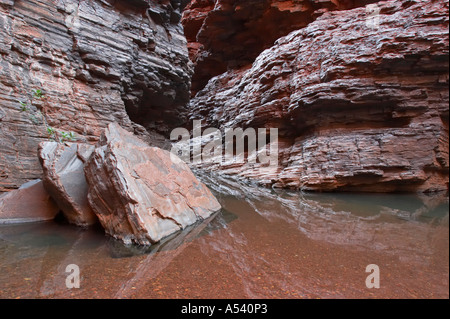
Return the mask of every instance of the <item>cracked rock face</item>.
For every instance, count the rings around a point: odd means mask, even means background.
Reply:
[[[84,167],[85,163],[94,150],[94,146],[80,143],[81,144],[69,143],[63,144],[55,142],[42,142],[39,147],[39,156],[43,169],[44,175],[43,179],[45,188],[55,201],[62,211],[68,222],[80,226],[87,226],[96,223],[97,219],[89,205],[87,197],[88,193],[88,186],[84,174]]]
[[[202,166],[229,174],[253,179],[269,186],[318,191],[356,191],[389,192],[401,191],[416,192],[448,191],[449,169],[449,72],[448,1],[380,1],[379,27],[375,28],[365,8],[325,13],[306,27],[277,40],[275,45],[261,53],[251,66],[229,71],[210,80],[206,87],[191,101],[191,119],[204,119],[204,127],[229,128],[279,128],[279,169],[266,176],[258,165]]]
[[[151,147],[132,134],[126,131],[116,124],[112,122],[104,132],[97,148],[85,168],[86,178],[90,187],[88,196],[90,204],[100,221],[106,233],[128,244],[132,243],[147,245],[154,243],[198,221],[206,218],[221,208],[220,204],[204,184],[197,180],[188,166],[177,157],[162,149]]]
[[[0,1],[0,149],[0,191],[7,191],[18,187],[31,179],[40,178],[41,170],[36,154],[37,144],[49,138],[42,120],[35,121],[29,113],[39,111],[46,116],[49,127],[66,132],[74,131],[80,139],[92,144],[96,143],[103,129],[111,122],[116,122],[150,142],[156,140],[146,130],[162,135],[184,122],[183,117],[188,102],[191,72],[185,38],[180,20],[185,1],[175,0],[154,1],[100,0],[86,1],[64,0],[25,0],[17,1]],[[32,97],[32,89],[40,89],[44,94],[43,98],[37,99]],[[28,104],[29,112],[21,112],[20,101]]]

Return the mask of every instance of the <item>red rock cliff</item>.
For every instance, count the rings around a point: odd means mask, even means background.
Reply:
[[[49,139],[41,115],[46,116],[49,127],[66,132],[74,131],[78,138],[93,142],[97,140],[102,130],[109,122],[118,122],[125,128],[149,139],[146,129],[165,134],[173,127],[180,125],[188,103],[191,72],[185,38],[180,22],[184,1],[176,0],[143,1],[103,0],[88,1],[56,0],[37,1],[33,0],[0,0],[0,191],[16,188],[25,182],[40,176],[42,172],[37,157],[37,148],[40,141]],[[33,98],[33,90],[42,90],[44,98]],[[22,106],[19,101],[26,103],[28,111],[21,111]]]
[[[279,127],[280,166],[276,172],[264,174],[257,165],[237,165],[212,167],[226,173],[251,178],[267,185],[307,190],[373,191],[378,192],[405,191],[429,191],[448,190],[449,156],[449,113],[448,98],[449,78],[448,1],[401,0],[378,3],[379,14],[375,19],[365,7],[325,13],[305,27],[277,40],[273,46],[261,53],[251,65],[240,69],[236,68],[211,79],[190,103],[191,119],[204,119],[205,125],[221,128],[232,127]],[[213,29],[214,34],[221,34],[219,30]]]

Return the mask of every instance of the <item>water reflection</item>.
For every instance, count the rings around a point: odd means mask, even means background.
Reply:
[[[441,193],[432,195],[416,194],[371,194],[323,193],[303,193],[261,188],[240,182],[234,179],[207,173],[201,175],[204,182],[215,191],[218,196],[228,196],[239,198],[249,204],[255,212],[269,221],[281,219],[296,226],[300,231],[311,239],[325,241],[336,244],[383,250],[409,258],[408,250],[419,252],[425,256],[431,254],[433,250],[433,237],[442,236],[441,230],[445,232],[449,224],[449,203],[448,194]],[[399,223],[407,223],[409,227],[400,227]]]
[[[121,279],[114,283],[119,287],[112,297],[117,298],[125,298],[147,282],[155,277],[194,240],[222,227],[237,217],[232,214],[223,211],[215,214],[208,218],[164,239],[160,242],[149,247],[133,245],[126,245],[119,241],[104,235],[103,231],[97,227],[82,229],[64,223],[46,222],[5,226],[0,224],[0,273],[6,276],[0,276],[0,297],[12,297],[1,293],[8,284],[14,284],[11,279],[16,275],[22,278],[35,289],[21,291],[22,297],[39,297],[67,296],[68,291],[64,284],[66,276],[65,267],[70,264],[76,264],[82,269],[98,268],[92,273],[99,273],[98,264],[104,263],[108,259],[122,259]],[[217,214],[222,216],[219,223],[215,222]],[[22,270],[24,263],[29,264],[27,271]],[[131,257],[142,256],[138,261]]]
[[[64,224],[52,222],[7,226],[0,226],[0,298],[7,298],[153,298],[157,297],[174,298],[192,297],[211,298],[349,298],[372,296],[364,287],[364,267],[371,262],[381,264],[385,275],[397,279],[390,283],[386,279],[378,297],[448,296],[448,241],[449,207],[448,196],[387,195],[357,194],[307,194],[267,189],[209,173],[197,172],[198,177],[209,186],[223,206],[223,210],[207,220],[192,226],[150,247],[128,246],[106,236],[100,228],[81,229]],[[74,263],[81,267],[81,289],[70,290],[65,287],[66,265]],[[406,271],[410,274],[407,278],[401,274]]]
[[[370,263],[378,257],[386,264],[391,264],[392,274],[407,270],[428,285],[427,281],[435,283],[445,295],[448,288],[448,247],[449,203],[447,194],[421,195],[399,194],[322,194],[298,193],[261,188],[225,177],[212,174],[201,174],[201,178],[220,198],[225,207],[238,212],[241,217],[246,209],[250,215],[255,212],[272,226],[274,234],[266,236],[267,241],[277,245],[276,239],[292,249],[292,253],[288,253],[281,258],[274,252],[272,257],[263,256],[250,245],[246,245],[251,229],[238,232],[228,231],[202,245],[213,249],[218,254],[222,254],[224,259],[232,259],[233,270],[239,275],[245,287],[247,296],[257,298],[268,294],[261,290],[260,283],[253,278],[261,277],[264,282],[269,282],[278,289],[295,292],[295,296],[305,297],[312,296],[345,298],[348,292],[341,294],[335,287],[337,279],[329,279],[328,284],[335,288],[323,289],[325,274],[334,272],[337,261],[345,265],[346,259],[359,258],[361,263]],[[296,245],[312,246],[311,250],[318,250],[325,246],[322,261],[310,255],[306,258],[301,254],[309,254],[309,248],[301,249],[296,256]],[[285,226],[283,229],[274,229],[280,220],[290,225],[312,241],[306,241]],[[420,290],[420,280],[415,283],[410,279],[401,278],[403,282],[408,281],[409,289],[413,286]],[[252,270],[260,268],[275,269],[270,276]],[[354,281],[354,274],[349,270],[347,280],[344,273],[339,273],[343,281]],[[310,265],[302,268],[303,273],[298,273],[295,263],[300,261]],[[330,253],[341,255],[335,260],[323,260],[330,257]],[[316,271],[307,276],[310,267],[315,267]],[[355,267],[356,261],[352,261],[351,267]],[[359,291],[356,296],[367,292]],[[418,292],[410,292],[413,297]],[[433,273],[436,268],[441,269]]]

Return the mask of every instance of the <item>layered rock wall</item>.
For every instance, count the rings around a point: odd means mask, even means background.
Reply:
[[[405,1],[378,2],[379,15],[371,17],[365,7],[342,11],[326,13],[307,26],[276,41],[275,45],[261,53],[251,66],[231,70],[210,80],[206,86],[190,103],[191,119],[204,119],[204,125],[222,129],[234,127],[252,128],[279,128],[279,165],[277,170],[265,175],[258,164],[201,166],[253,179],[267,185],[305,190],[390,192],[395,191],[429,191],[448,190],[449,154],[448,60],[449,56],[448,23],[448,1]]]
[[[38,143],[49,138],[46,126],[65,132],[74,132],[79,140],[95,143],[104,127],[109,123],[116,122],[154,143],[156,139],[148,131],[166,135],[170,129],[182,123],[188,101],[191,73],[186,42],[180,20],[185,1],[173,0],[144,1],[106,0],[83,1],[65,0],[0,0],[0,191],[14,189],[29,180],[41,176],[41,169],[37,156]],[[40,90],[44,97],[36,98],[32,90]]]
[[[188,1],[101,0],[85,1],[61,0],[0,0],[0,192],[13,189],[43,174],[36,155],[39,142],[55,138],[48,129],[64,132],[74,132],[79,140],[95,144],[101,131],[113,121],[149,142],[160,146],[172,128],[186,124],[186,118],[203,120],[205,125],[222,129],[234,127],[279,128],[279,167],[274,171],[261,171],[261,165],[203,165],[203,167],[254,179],[265,185],[310,190],[402,191],[431,191],[448,189],[449,158],[448,153],[448,2],[412,0],[378,2],[369,0],[342,1],[208,0],[192,0],[181,14]],[[196,95],[187,107],[192,72],[189,53],[195,68],[192,90]],[[365,5],[375,2],[380,14],[374,15]]]
[[[306,26],[325,12],[337,10],[343,10],[366,5],[377,1],[373,0],[291,0],[284,1],[276,0],[192,0],[185,9],[182,20],[188,42],[190,57],[194,64],[195,71],[192,81],[192,93],[195,94],[205,86],[209,79],[231,69],[238,68],[252,63],[263,50],[271,47],[278,38]]]

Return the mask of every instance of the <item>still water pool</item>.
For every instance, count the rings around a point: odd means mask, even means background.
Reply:
[[[432,196],[393,194],[374,195],[362,194],[305,194],[264,189],[216,176],[202,175],[201,179],[211,188],[223,206],[223,210],[207,220],[183,231],[150,248],[127,246],[104,235],[100,228],[80,229],[61,222],[0,226],[0,298],[449,298],[449,195]],[[79,265],[81,279],[80,288],[68,289],[66,285],[66,267],[71,264]],[[380,268],[380,289],[366,288],[366,266],[374,263]]]

